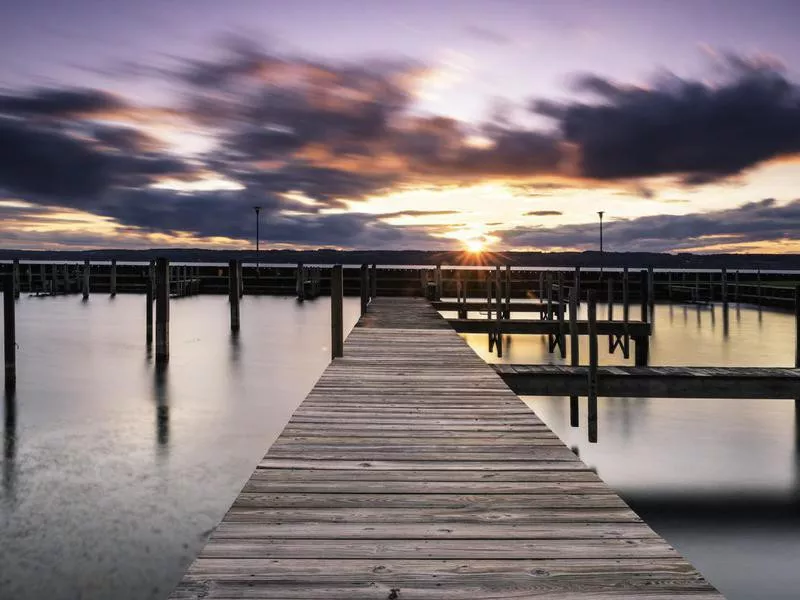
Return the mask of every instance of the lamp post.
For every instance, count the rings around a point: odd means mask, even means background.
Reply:
[[[603,219],[604,211],[598,211],[599,218],[600,222],[600,227],[599,231],[600,237],[600,275],[602,278],[603,270],[604,257],[603,240]]]
[[[254,206],[253,208],[255,212],[256,218],[256,257],[257,277],[260,271],[259,254],[260,230],[260,214],[261,206]]]

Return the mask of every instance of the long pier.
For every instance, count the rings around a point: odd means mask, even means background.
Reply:
[[[721,597],[686,560],[658,536],[508,388],[499,375],[476,355],[429,303],[421,299],[375,298],[345,343],[342,357],[333,360],[256,469],[171,598],[378,599],[382,600],[491,598],[588,599],[716,599]]]

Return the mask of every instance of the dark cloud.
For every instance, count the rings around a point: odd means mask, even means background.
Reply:
[[[555,210],[537,210],[533,211],[524,212],[524,216],[559,216],[563,214],[561,211]]]
[[[730,59],[727,77],[718,85],[664,76],[651,87],[624,86],[595,75],[584,76],[578,80],[578,89],[596,95],[599,100],[593,103],[536,101],[532,106],[533,110],[554,119],[564,140],[578,149],[580,175],[600,179],[617,179],[672,175],[683,176],[688,184],[699,184],[739,173],[764,161],[800,151],[800,90],[772,63]]]
[[[767,242],[781,240],[797,240],[800,236],[800,199],[781,206],[773,199],[766,199],[761,201],[748,203],[735,208],[704,213],[696,213],[684,215],[660,215],[607,222],[604,227],[604,244],[610,251],[669,251],[707,246],[723,243]],[[529,228],[497,233],[512,246],[575,247],[581,249],[596,249],[598,242],[598,226],[596,222],[586,224],[570,225],[551,228]]]
[[[0,112],[17,116],[62,118],[84,116],[99,113],[114,112],[127,108],[127,104],[117,96],[99,90],[78,88],[72,89],[42,89],[30,91],[17,95],[0,95]]]
[[[376,216],[383,220],[392,219],[402,217],[414,217],[437,216],[460,214],[460,211],[454,210],[404,210],[400,211],[387,213],[382,213]]]

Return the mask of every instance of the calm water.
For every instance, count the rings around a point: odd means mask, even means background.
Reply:
[[[172,301],[172,356],[167,376],[159,379],[144,349],[144,308],[141,296],[95,296],[85,305],[76,296],[18,301],[19,385],[14,403],[6,402],[0,509],[0,598],[127,599],[165,598],[235,497],[247,477],[329,361],[329,305],[326,298],[300,305],[288,298],[246,297],[242,305],[243,330],[237,340],[229,336],[227,299],[207,296]],[[599,444],[585,443],[586,429],[569,428],[566,398],[528,398],[529,405],[590,465],[731,599],[796,598],[800,571],[800,513],[794,406],[792,401],[600,399]],[[791,315],[732,308],[725,328],[721,309],[658,306],[651,364],[792,366],[795,323]],[[507,342],[505,362],[560,362],[546,352],[546,341],[536,336],[515,336]],[[486,336],[465,336],[477,352],[489,360]],[[358,311],[358,299],[346,299],[346,323],[353,325]],[[606,363],[620,363],[620,357],[609,357],[600,353]]]

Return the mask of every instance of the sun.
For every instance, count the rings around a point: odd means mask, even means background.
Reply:
[[[477,254],[480,253],[484,250],[485,246],[484,240],[477,238],[469,239],[464,241],[466,248],[469,252]]]

